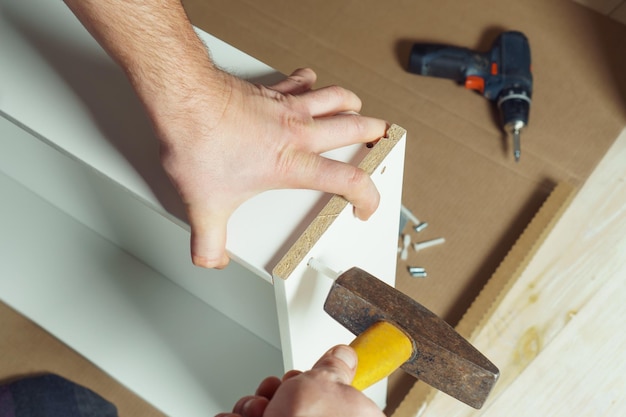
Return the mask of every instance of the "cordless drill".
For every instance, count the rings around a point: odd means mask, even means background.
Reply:
[[[477,91],[490,100],[496,102],[501,113],[504,129],[512,134],[514,156],[517,163],[521,155],[520,144],[520,131],[527,125],[532,91],[532,82],[530,48],[526,36],[520,32],[508,31],[500,34],[489,51],[482,53],[465,48],[438,44],[417,43],[413,45],[410,54],[408,70],[416,74],[451,79],[463,84],[469,89]]]

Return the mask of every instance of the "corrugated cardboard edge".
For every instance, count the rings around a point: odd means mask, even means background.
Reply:
[[[273,269],[272,276],[283,279],[287,279],[293,271],[337,217],[341,213],[348,203],[342,196],[334,195],[326,205],[313,220],[294,244],[285,254]],[[359,165],[368,175],[372,174],[395,146],[402,138],[406,134],[406,130],[399,126],[394,124],[389,128],[385,137],[381,138],[365,157]]]
[[[490,319],[508,292],[519,278],[576,195],[577,189],[568,183],[559,183],[550,194],[494,273],[455,328],[460,334],[471,342]],[[394,417],[412,417],[419,415],[421,411],[438,391],[418,380],[392,415]]]

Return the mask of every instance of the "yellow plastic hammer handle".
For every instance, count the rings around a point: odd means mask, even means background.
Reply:
[[[357,352],[358,362],[355,377],[352,383],[353,387],[362,390],[370,386],[388,376],[410,358],[413,352],[413,345],[411,339],[402,331],[394,325],[385,321],[381,321],[374,324],[358,336],[350,345]]]

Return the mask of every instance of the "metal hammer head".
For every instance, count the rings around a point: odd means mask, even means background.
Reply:
[[[412,340],[414,348],[412,357],[401,366],[402,369],[439,390],[475,408],[481,408],[499,376],[499,369],[443,320],[409,297],[366,272],[355,267],[341,274],[335,281],[330,291],[324,306],[325,311],[354,334],[359,335],[375,323],[382,320],[390,322],[405,332]]]

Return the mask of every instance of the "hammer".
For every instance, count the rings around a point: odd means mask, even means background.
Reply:
[[[354,267],[338,275],[314,258],[309,261],[310,267],[332,278],[336,278],[325,302],[323,310],[358,337],[350,344],[357,352],[358,363],[355,377],[352,384],[355,388],[362,390],[386,377],[399,368],[443,392],[477,409],[482,407],[499,376],[499,369],[442,319],[411,298],[361,269]]]

